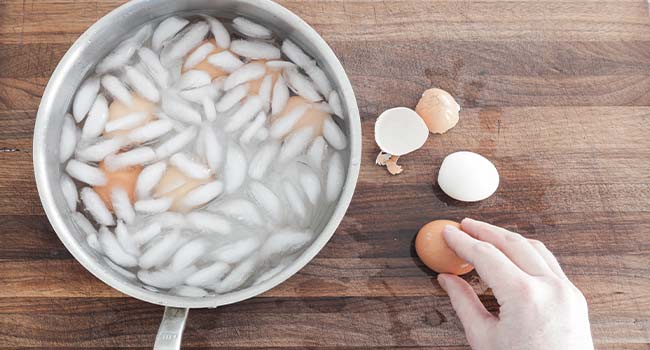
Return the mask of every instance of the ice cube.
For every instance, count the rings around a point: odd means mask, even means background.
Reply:
[[[215,262],[215,263],[197,271],[190,275],[185,279],[185,284],[192,286],[206,286],[212,284],[216,282],[224,276],[230,271],[230,265],[222,262]]]
[[[204,255],[208,247],[209,243],[204,239],[199,238],[194,240],[187,243],[178,250],[174,255],[171,260],[170,266],[170,270],[175,271],[179,271],[185,269],[193,264]]]
[[[178,231],[174,231],[159,239],[150,246],[150,248],[143,253],[139,260],[139,266],[144,269],[148,269],[161,266],[166,263],[179,248],[182,241],[183,241]]]
[[[260,247],[261,243],[257,238],[246,238],[233,243],[222,246],[210,254],[210,258],[216,261],[220,261],[231,264],[237,263],[243,260],[249,256]]]
[[[108,120],[108,103],[106,99],[103,95],[99,94],[96,98],[89,112],[88,113],[88,117],[83,127],[82,132],[82,138],[89,139],[97,137],[101,135]]]
[[[71,177],[80,181],[88,184],[92,186],[102,186],[107,183],[107,179],[103,172],[97,168],[81,162],[74,159],[71,159],[67,164],[65,170]]]
[[[248,200],[241,198],[234,198],[217,204],[216,206],[208,208],[209,210],[221,213],[238,221],[251,225],[263,226],[264,222],[262,215],[261,215],[257,206]]]
[[[279,143],[275,142],[268,142],[254,155],[251,161],[248,171],[249,176],[254,179],[259,180],[263,178],[269,169],[275,158],[279,152],[280,148]]]
[[[329,168],[327,173],[326,182],[326,198],[328,203],[334,202],[338,198],[340,193],[343,186],[344,179],[345,175],[345,171],[342,157],[338,152],[334,152],[331,157],[328,163]]]
[[[266,66],[262,63],[255,63],[249,63],[245,65],[233,72],[225,79],[224,84],[224,90],[228,91],[239,85],[261,78],[265,75],[266,71]]]
[[[76,210],[78,199],[78,192],[75,184],[73,180],[69,176],[65,174],[61,174],[60,184],[63,196],[70,210],[74,212]]]
[[[314,129],[311,127],[306,127],[288,136],[281,149],[278,159],[279,162],[284,163],[294,159],[296,157],[305,151],[305,150],[309,145],[314,136]]]
[[[160,100],[160,93],[155,85],[146,75],[135,68],[130,66],[125,66],[125,75],[127,83],[140,95],[146,99],[150,101],[155,103]]]
[[[257,267],[257,257],[253,255],[233,269],[220,283],[218,283],[215,289],[216,292],[222,294],[229,292],[241,287],[248,281],[255,271]]]
[[[128,136],[129,140],[134,143],[145,143],[156,139],[166,134],[172,130],[174,126],[171,120],[164,119],[160,119],[148,123],[131,131]]]
[[[263,39],[267,39],[271,38],[272,34],[270,30],[263,26],[254,22],[243,17],[238,17],[233,20],[233,25],[234,29],[248,37],[253,38]]]
[[[116,153],[125,145],[124,139],[117,137],[114,138],[102,140],[92,145],[85,148],[81,149],[76,152],[76,157],[81,160],[94,162],[98,162],[104,159],[109,155]]]
[[[223,171],[223,178],[225,182],[225,192],[229,194],[234,193],[245,182],[248,164],[247,161],[246,156],[240,147],[231,142],[228,146],[226,153],[226,159]]]
[[[152,38],[151,45],[154,50],[159,51],[162,47],[164,42],[172,38],[186,26],[190,22],[186,19],[175,16],[171,16],[162,21],[158,26],[154,32]]]
[[[141,252],[139,248],[138,244],[131,235],[123,221],[119,220],[115,229],[115,235],[120,245],[125,252],[135,257],[140,256]]]
[[[136,198],[140,199],[144,199],[149,197],[152,191],[155,187],[160,181],[165,173],[167,169],[167,164],[164,162],[157,162],[146,167],[142,170],[137,179],[135,188]]]
[[[189,224],[196,229],[201,231],[215,233],[222,235],[227,235],[231,234],[233,230],[230,222],[226,219],[218,215],[212,213],[199,211],[194,211],[186,215],[186,219]]]
[[[110,94],[112,96],[124,104],[128,106],[133,106],[133,98],[130,91],[127,88],[118,78],[112,75],[104,75],[101,80],[101,84]]]
[[[128,253],[123,249],[114,235],[109,229],[104,226],[102,226],[99,231],[99,243],[101,244],[102,250],[106,255],[110,259],[115,263],[123,267],[132,267],[137,266],[137,261],[136,257]]]
[[[270,189],[265,185],[260,182],[253,181],[249,184],[250,194],[253,200],[266,212],[273,222],[279,223],[283,222],[284,216],[283,204],[278,196]]]
[[[165,269],[153,271],[145,270],[141,270],[137,273],[137,277],[144,283],[148,285],[162,289],[169,289],[181,285],[184,279],[188,276],[196,272],[197,268],[195,266],[191,266],[181,271],[173,271]]]
[[[72,108],[75,121],[79,123],[85,118],[89,111],[91,107],[95,101],[100,88],[100,82],[98,77],[94,76],[87,79],[82,83],[77,92],[74,98]]]
[[[272,115],[277,115],[283,112],[286,107],[289,99],[290,93],[286,82],[283,77],[279,77],[276,82],[273,88],[272,101]]]
[[[231,42],[230,50],[238,55],[255,60],[259,60],[263,59],[270,60],[279,59],[281,56],[281,50],[271,44],[265,42],[253,40],[236,40]]]
[[[116,216],[120,219],[129,224],[133,223],[135,219],[135,212],[131,203],[128,193],[121,187],[114,186],[112,190],[110,195],[113,208]]]
[[[341,129],[334,121],[331,117],[325,119],[323,126],[323,135],[324,137],[332,147],[338,150],[344,150],[347,146],[347,138]]]
[[[156,154],[152,148],[148,147],[139,147],[141,148],[136,148],[129,151],[106,157],[105,162],[106,168],[110,171],[115,171],[137,165],[143,165],[156,159]]]
[[[230,34],[223,24],[218,20],[210,16],[202,15],[203,18],[207,21],[210,26],[210,29],[215,39],[215,41],[219,47],[226,49],[230,47],[231,39]]]
[[[181,201],[181,207],[186,208],[195,208],[204,205],[218,197],[223,192],[224,186],[221,181],[214,181],[201,186],[188,193]]]
[[[59,150],[59,159],[62,164],[69,159],[75,151],[77,144],[79,134],[80,134],[74,120],[70,114],[67,114],[64,118],[60,139]]]

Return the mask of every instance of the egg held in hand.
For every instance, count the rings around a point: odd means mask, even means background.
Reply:
[[[463,275],[472,271],[474,266],[463,260],[447,245],[442,232],[445,226],[450,225],[460,228],[460,224],[456,222],[448,220],[437,220],[429,223],[422,227],[418,233],[415,243],[416,253],[424,264],[431,269],[439,273],[445,273],[457,275]]]

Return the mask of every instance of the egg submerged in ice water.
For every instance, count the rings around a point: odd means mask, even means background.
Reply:
[[[88,248],[103,256],[110,266],[130,280],[137,280],[150,290],[197,298],[223,294],[257,285],[279,274],[318,237],[318,225],[333,208],[345,186],[348,138],[345,132],[345,114],[338,91],[318,62],[290,39],[277,36],[268,28],[240,16],[224,24],[217,18],[199,14],[185,18],[176,16],[151,21],[125,37],[80,86],[61,130],[59,157],[61,164],[61,191],[79,229],[86,233]]]
[[[488,198],[494,194],[499,186],[499,174],[494,164],[484,157],[478,154],[471,152],[462,151],[448,155],[444,160],[441,166],[438,176],[438,184],[443,191],[449,196],[454,199],[465,202],[477,202]]]

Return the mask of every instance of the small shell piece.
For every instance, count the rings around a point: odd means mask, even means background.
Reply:
[[[459,118],[460,106],[449,93],[441,89],[433,88],[424,92],[416,108],[416,112],[421,116],[431,133],[443,134],[458,124]]]
[[[375,124],[375,140],[383,152],[396,156],[401,156],[412,152],[422,147],[428,138],[428,130],[426,125],[416,112],[408,108],[402,107],[398,107],[386,111],[379,116]]]

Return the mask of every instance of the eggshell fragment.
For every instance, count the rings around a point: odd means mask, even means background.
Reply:
[[[459,116],[460,106],[449,93],[440,89],[434,88],[425,91],[416,108],[416,112],[421,116],[431,133],[436,133],[443,134],[455,126],[459,120]]]
[[[416,252],[424,264],[431,269],[439,273],[447,273],[457,275],[467,274],[473,270],[474,266],[460,258],[447,244],[442,233],[445,226],[450,225],[460,228],[460,224],[456,222],[447,220],[437,220],[429,223],[422,227],[418,233],[415,243]]]
[[[499,174],[495,166],[486,158],[478,154],[471,152],[462,151],[451,154],[445,158],[441,166],[438,176],[438,183],[441,189],[449,196],[457,200],[467,202],[474,202],[483,200],[495,193],[499,185]]]
[[[396,156],[401,156],[412,152],[422,147],[428,138],[429,133],[426,125],[416,112],[411,109],[403,107],[398,107],[386,111],[379,116],[375,124],[375,140],[383,152]]]

